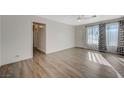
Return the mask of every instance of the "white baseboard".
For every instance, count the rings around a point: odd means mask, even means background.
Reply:
[[[46,51],[46,54],[49,54],[61,51],[72,48],[75,48],[73,47],[67,47],[69,48],[58,49],[50,51]]]

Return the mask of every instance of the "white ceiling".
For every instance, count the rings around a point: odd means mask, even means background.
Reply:
[[[40,17],[46,18],[51,20],[63,23],[71,25],[79,25],[86,24],[90,23],[97,22],[105,20],[115,19],[117,18],[124,17],[121,15],[96,15],[98,16],[93,18],[87,19],[84,18],[81,22],[78,22],[77,17],[78,19],[79,15],[40,15]]]

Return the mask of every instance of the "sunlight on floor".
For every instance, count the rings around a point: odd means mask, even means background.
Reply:
[[[117,58],[122,62],[124,62],[124,59],[122,58]]]
[[[88,57],[91,62],[93,62],[105,65],[112,67],[111,66],[108,62],[101,54],[90,52],[88,52]]]

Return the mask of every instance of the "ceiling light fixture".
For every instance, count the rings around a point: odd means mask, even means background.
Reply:
[[[79,23],[80,21],[81,23],[82,18],[80,15],[77,19]]]
[[[78,22],[81,22],[81,20],[86,19],[95,18],[97,16],[95,15],[81,15],[77,18]]]

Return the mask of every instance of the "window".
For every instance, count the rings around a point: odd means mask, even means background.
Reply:
[[[98,45],[99,35],[99,26],[98,25],[96,26],[87,27],[87,43],[90,44]]]
[[[106,42],[106,47],[108,52],[116,52],[117,50],[118,42],[118,38],[119,24],[120,23],[116,22],[114,23],[109,23],[105,25],[106,29],[105,30],[106,34],[106,38],[104,39],[106,39],[105,44]],[[94,25],[96,26],[91,26],[87,27],[87,31],[86,34],[87,32],[86,39],[87,46],[89,49],[93,49],[98,50],[99,36],[99,25]]]
[[[118,42],[118,36],[119,24],[117,21],[116,23],[112,23],[106,24],[106,40],[107,50],[113,52],[111,51],[115,52],[117,50]]]

